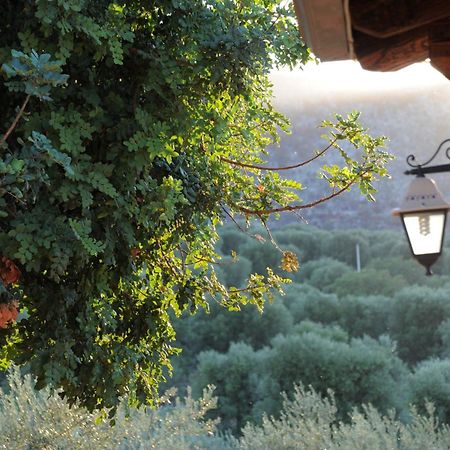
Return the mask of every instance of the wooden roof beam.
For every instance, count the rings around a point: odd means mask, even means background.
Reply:
[[[429,55],[432,65],[449,79],[450,79],[450,19],[447,19],[434,24],[432,29],[430,29],[429,42]]]
[[[413,63],[423,61],[429,57],[429,40],[427,27],[422,27],[396,36],[384,39],[379,39],[368,36],[362,33],[355,32],[354,36],[355,50],[356,56],[362,67],[367,70],[386,71],[398,70]]]
[[[450,0],[445,0],[350,0],[350,10],[353,29],[364,33],[370,36],[378,38],[386,38],[407,32],[439,20],[450,17]]]

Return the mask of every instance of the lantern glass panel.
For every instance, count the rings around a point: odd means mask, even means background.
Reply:
[[[405,213],[402,215],[404,224],[412,250],[414,255],[432,254],[441,253],[446,215],[446,211],[422,211],[424,212]]]

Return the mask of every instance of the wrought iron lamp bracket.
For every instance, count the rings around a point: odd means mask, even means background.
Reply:
[[[404,172],[407,175],[415,175],[421,177],[428,173],[450,172],[450,164],[437,165],[433,166],[428,166],[437,156],[446,145],[447,147],[445,150],[445,155],[448,160],[450,160],[450,137],[441,142],[434,154],[425,162],[421,164],[415,164],[416,159],[414,155],[410,154],[406,159],[407,164],[413,168]]]

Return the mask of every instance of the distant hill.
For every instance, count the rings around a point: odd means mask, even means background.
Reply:
[[[391,216],[392,209],[399,206],[411,178],[402,174],[407,167],[405,159],[410,153],[415,154],[418,160],[425,160],[431,156],[441,141],[450,137],[450,81],[444,80],[432,84],[409,83],[407,79],[404,86],[397,84],[393,87],[377,82],[371,90],[361,88],[359,84],[352,87],[348,79],[344,85],[338,81],[288,72],[276,72],[271,75],[274,84],[275,106],[291,120],[293,132],[291,136],[284,137],[280,148],[274,148],[271,152],[271,163],[284,165],[304,160],[313,155],[314,151],[323,148],[325,141],[319,137],[325,132],[317,127],[323,119],[333,118],[334,113],[346,114],[354,110],[362,111],[361,120],[373,135],[384,135],[389,137],[388,150],[398,158],[388,166],[392,178],[378,183],[378,192],[375,203],[368,203],[355,191],[310,210],[302,210],[302,215],[309,223],[325,228],[362,227],[367,228],[399,228],[399,221]],[[334,161],[331,152],[320,163],[302,168],[289,174],[309,188],[303,192],[302,198],[306,201],[316,199],[326,193],[326,184],[317,178],[316,172],[321,163]],[[450,173],[433,176],[450,202]],[[285,215],[282,219],[282,224],[300,220],[295,215]],[[442,159],[436,163],[443,163]]]

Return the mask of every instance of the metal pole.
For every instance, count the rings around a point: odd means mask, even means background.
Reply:
[[[360,253],[360,248],[359,243],[356,243],[356,270],[358,273],[361,272],[361,268]]]

